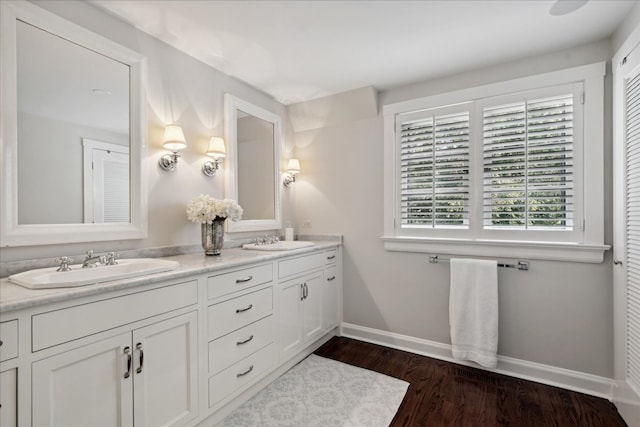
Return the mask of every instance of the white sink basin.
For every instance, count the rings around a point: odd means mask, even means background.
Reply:
[[[251,244],[247,244],[243,245],[243,249],[255,250],[270,251],[281,251],[292,250],[301,248],[314,246],[314,242],[304,241],[279,241],[279,242],[271,244],[256,245],[255,243]]]
[[[81,268],[80,264],[70,266],[71,271],[57,272],[55,267],[31,270],[9,276],[8,281],[32,289],[41,289],[75,287],[135,277],[150,274],[173,270],[178,267],[179,263],[175,261],[147,258],[117,260],[117,265],[100,265],[94,268]]]

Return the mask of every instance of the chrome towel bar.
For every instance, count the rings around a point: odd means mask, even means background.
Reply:
[[[529,261],[518,260],[516,264],[512,264],[500,263],[497,264],[498,267],[508,268],[512,268],[525,271],[529,270]],[[444,262],[448,262],[451,260],[446,258],[441,258],[437,255],[429,255],[429,262],[432,263]]]

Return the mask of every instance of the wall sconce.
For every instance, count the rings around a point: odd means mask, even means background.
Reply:
[[[220,159],[226,157],[226,153],[225,146],[223,138],[219,137],[211,137],[206,154],[209,156],[213,157],[213,160],[205,162],[202,167],[202,172],[209,177],[213,177],[218,169],[219,169]]]
[[[297,159],[291,158],[293,159],[289,159],[286,174],[283,180],[284,187],[289,187],[291,183],[295,182],[295,177],[300,171],[300,165]]]
[[[183,131],[181,127],[177,125],[168,125],[165,129],[163,144],[163,147],[174,152],[171,154],[164,154],[159,160],[159,164],[162,169],[166,171],[174,171],[177,165],[178,157],[180,157],[177,152],[183,149],[187,146]]]

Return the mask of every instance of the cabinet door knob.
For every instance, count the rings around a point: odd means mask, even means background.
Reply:
[[[245,308],[240,309],[236,309],[236,313],[240,313],[245,312],[251,309],[254,306],[251,304]]]
[[[124,375],[124,379],[129,378],[131,373],[132,357],[130,350],[130,347],[126,346],[123,351],[126,356],[127,354],[127,369]]]
[[[138,343],[136,346],[136,350],[140,351],[139,352],[139,366],[136,370],[136,374],[137,372],[138,374],[142,372],[144,356],[144,353],[142,347],[142,343]]]
[[[248,374],[253,371],[254,366],[252,365],[251,365],[248,370],[245,371],[237,374],[237,378],[243,377],[244,376]]]

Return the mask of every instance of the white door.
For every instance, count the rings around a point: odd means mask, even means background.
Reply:
[[[640,46],[640,27],[638,27],[613,59],[614,79],[614,254],[614,313],[615,375],[617,383],[613,391],[613,400],[621,414],[629,426],[640,426]]]
[[[303,302],[303,336],[304,343],[310,342],[322,336],[323,332],[323,294],[324,276],[322,271],[308,275],[304,278],[305,290],[305,294]]]
[[[189,420],[197,416],[197,313],[192,312],[133,331],[134,366],[134,414],[136,427],[148,426],[153,427],[183,425]]]
[[[83,176],[84,218],[84,223],[130,223],[130,207],[129,180],[130,176],[129,159],[129,148],[125,146],[83,138],[83,164],[84,172]]]
[[[127,333],[110,338],[33,363],[32,368],[32,417],[33,426],[96,427],[133,426],[133,414],[132,375],[127,375],[129,358],[131,350],[131,334]]]
[[[295,279],[278,284],[275,288],[276,289],[274,313],[276,336],[279,356],[281,361],[285,360],[296,353],[303,346],[302,315],[303,287],[304,279]]]

